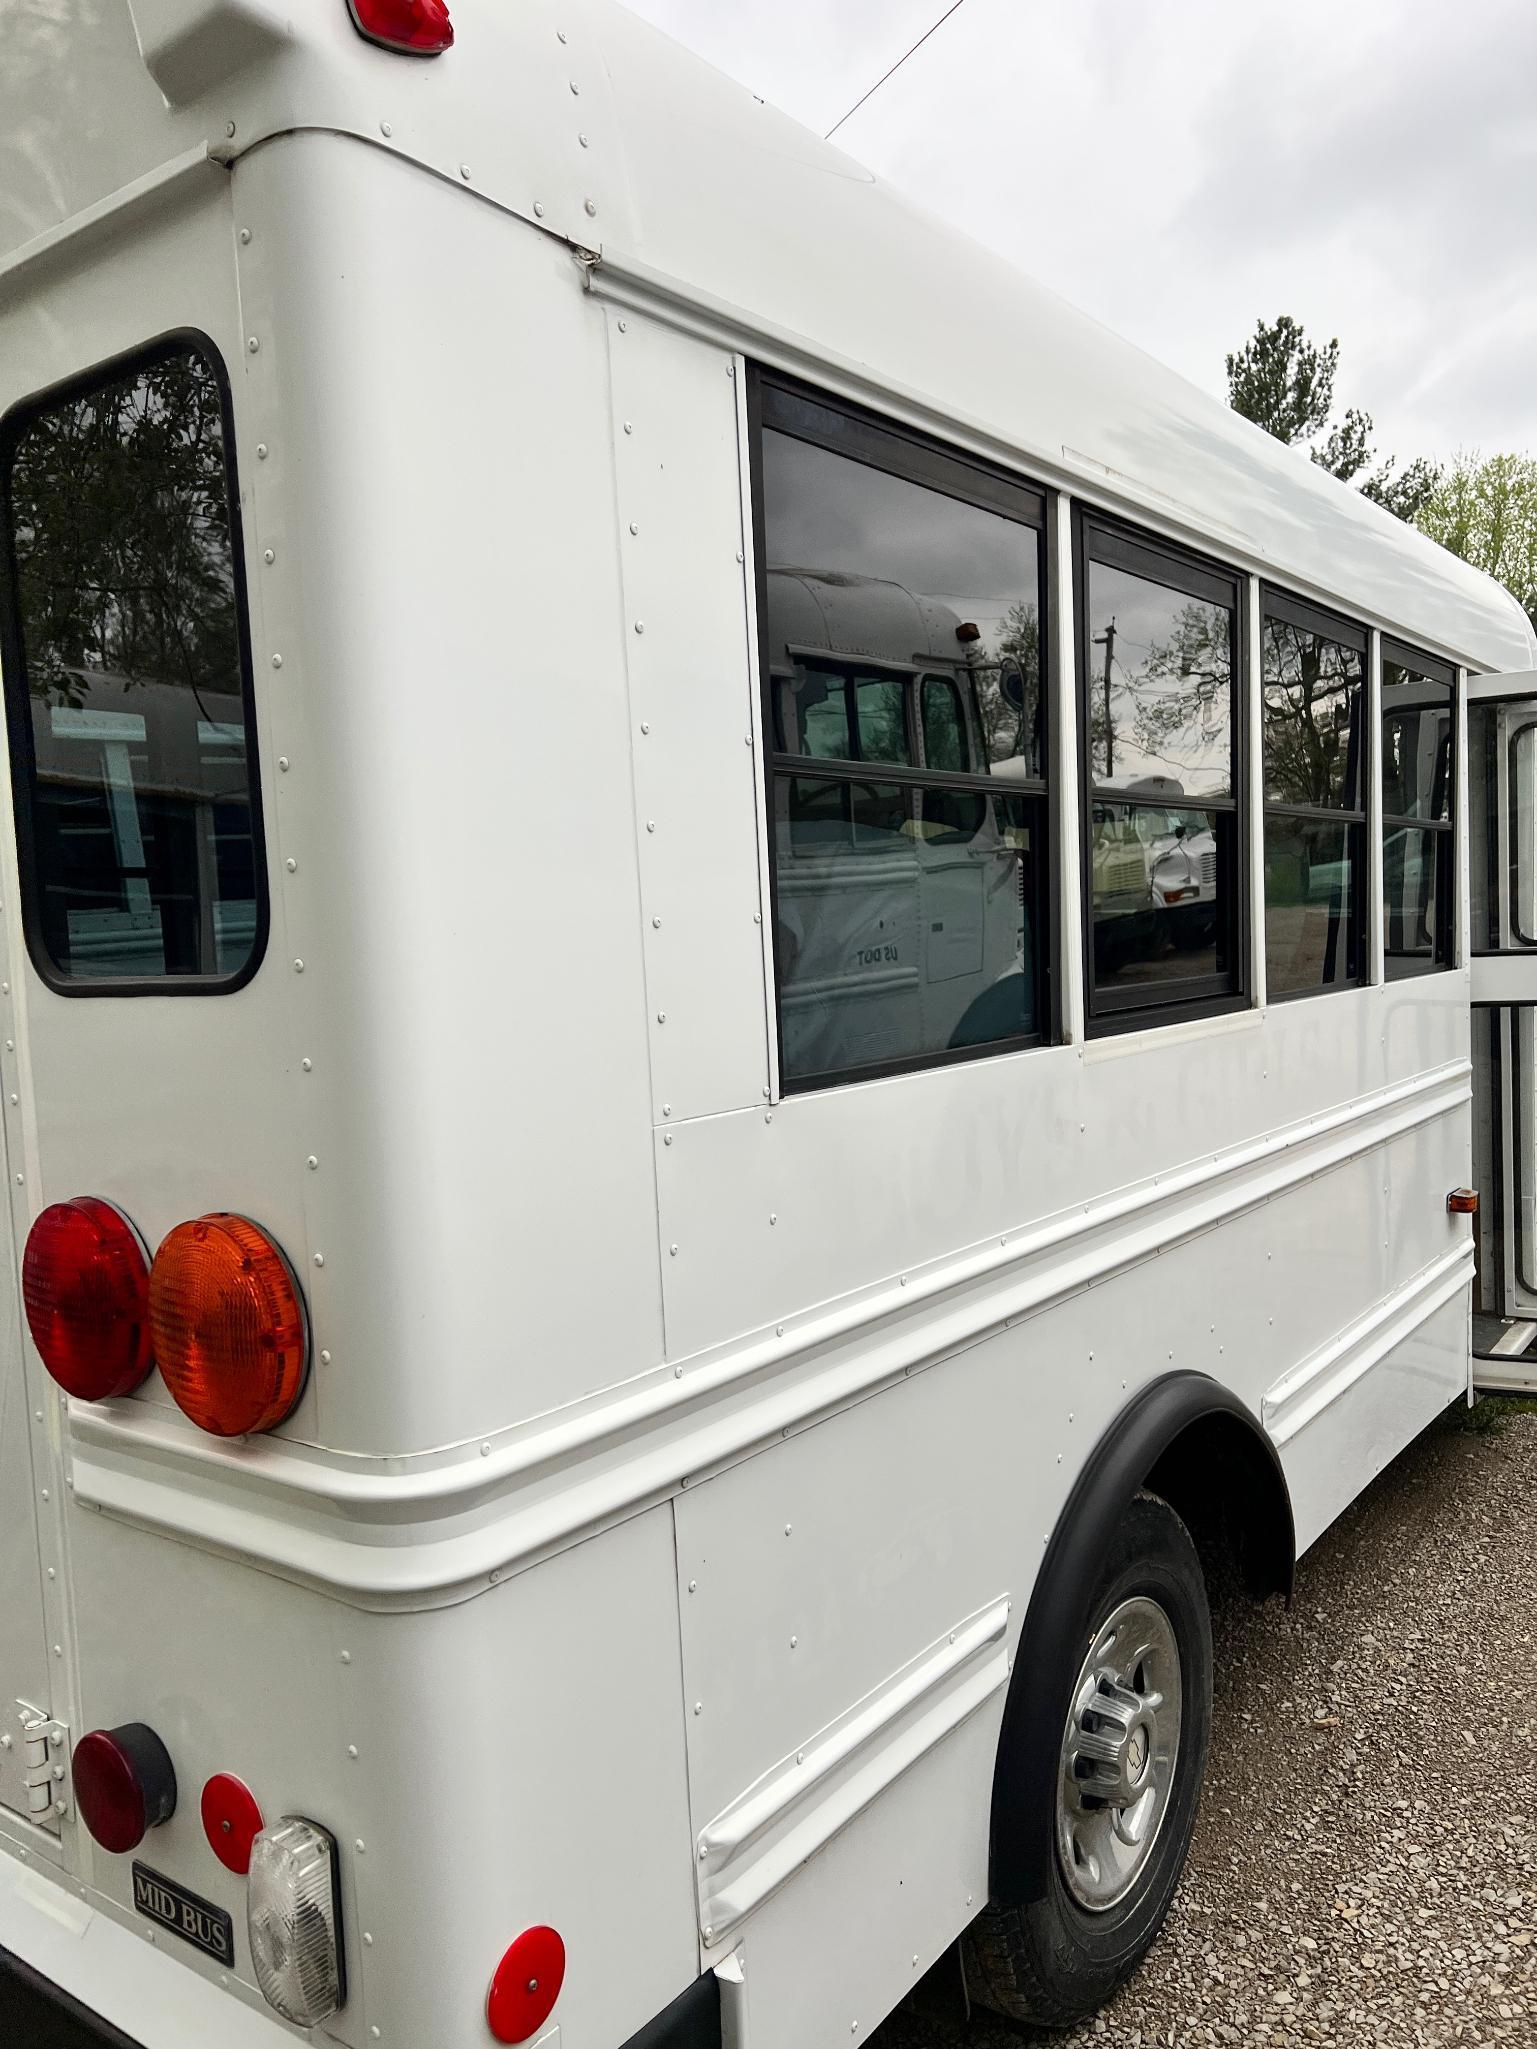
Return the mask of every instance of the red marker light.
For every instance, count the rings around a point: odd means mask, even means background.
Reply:
[[[49,1206],[37,1217],[28,1236],[23,1263],[23,1296],[29,1330],[49,1375],[71,1395],[90,1401],[128,1393],[144,1379],[152,1362],[148,1304],[149,1262],[134,1226],[110,1203],[88,1195]]]
[[[74,1747],[72,1765],[76,1801],[82,1820],[97,1843],[110,1852],[123,1855],[139,1845],[148,1829],[168,1820],[176,1806],[176,1781],[171,1759],[159,1737],[147,1725],[137,1723],[84,1735]]]
[[[249,1871],[253,1842],[263,1826],[262,1815],[254,1797],[241,1780],[231,1774],[219,1773],[210,1778],[203,1788],[200,1812],[205,1835],[215,1855],[226,1868],[241,1876]]]
[[[365,38],[381,46],[400,53],[430,56],[442,53],[454,44],[454,32],[445,0],[347,0],[354,24]]]
[[[502,2044],[523,2043],[541,2027],[556,2003],[563,1982],[566,1958],[563,1940],[554,1928],[539,1926],[524,1931],[510,1945],[495,1970],[487,1996],[487,2023],[494,2038]]]

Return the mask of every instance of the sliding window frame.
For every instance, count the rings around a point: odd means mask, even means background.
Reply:
[[[1086,1034],[1091,1037],[1227,1014],[1249,1008],[1251,984],[1249,709],[1250,685],[1247,578],[1224,564],[1084,506],[1074,506],[1073,557],[1080,817],[1081,933]],[[1230,712],[1233,796],[1192,796],[1184,808],[1230,815],[1233,852],[1227,939],[1231,965],[1227,974],[1187,979],[1168,993],[1160,989],[1099,991],[1095,979],[1093,876],[1092,650],[1088,571],[1094,561],[1149,579],[1184,595],[1224,605],[1232,616]]]
[[[1339,993],[1372,985],[1370,882],[1376,865],[1370,850],[1370,799],[1377,762],[1372,705],[1371,639],[1366,627],[1268,584],[1260,587],[1260,644],[1255,653],[1261,733],[1261,828],[1273,817],[1346,829],[1352,892],[1352,916],[1343,929],[1357,971],[1337,981],[1278,992],[1267,985],[1267,1005]],[[1361,660],[1358,725],[1360,756],[1357,784],[1359,809],[1270,802],[1264,791],[1265,625],[1273,618],[1357,651]],[[1267,923],[1270,907],[1262,889]]]
[[[1062,1034],[1061,977],[1057,970],[1059,798],[1054,751],[1061,694],[1056,608],[1059,568],[1057,493],[1003,468],[787,374],[748,362],[746,400],[751,513],[753,525],[763,769],[760,785],[765,814],[773,983],[773,1026],[781,1094],[787,1096],[986,1058],[1060,1042]],[[920,768],[911,704],[903,701],[912,765],[828,759],[784,752],[776,744],[762,448],[766,428],[1030,527],[1037,535],[1042,777],[1018,779]],[[911,795],[926,789],[955,789],[992,797],[1021,797],[1038,806],[1043,825],[1032,867],[1034,1010],[1040,1028],[972,1046],[893,1058],[791,1078],[785,1062],[782,977],[779,954],[779,865],[775,850],[776,782],[783,776],[855,786],[862,780],[902,788]]]
[[[1384,789],[1381,831],[1383,871],[1380,914],[1383,920],[1384,976],[1387,981],[1404,980],[1456,967],[1456,919],[1459,762],[1458,733],[1459,696],[1456,667],[1397,640],[1380,635],[1380,671],[1389,663],[1408,669],[1448,692],[1449,742],[1443,771],[1446,779],[1447,817],[1423,818],[1387,812]],[[1435,882],[1436,912],[1430,956],[1390,952],[1387,946],[1386,843],[1391,830],[1429,831],[1436,834]],[[1381,744],[1382,698],[1378,692],[1378,760],[1385,760]]]

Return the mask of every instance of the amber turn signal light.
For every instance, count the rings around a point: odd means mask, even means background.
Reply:
[[[1479,1197],[1476,1190],[1465,1187],[1460,1187],[1448,1192],[1446,1207],[1450,1214],[1472,1215],[1478,1211]]]
[[[149,1275],[149,1312],[156,1362],[174,1402],[202,1429],[223,1437],[268,1430],[288,1416],[302,1392],[308,1360],[308,1327],[298,1286],[284,1254],[258,1226],[238,1214],[214,1213],[177,1226],[160,1245]]]

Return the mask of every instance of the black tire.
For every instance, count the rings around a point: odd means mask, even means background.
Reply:
[[[1018,1907],[989,1905],[963,1937],[967,1988],[978,2003],[1012,2019],[1049,2027],[1071,2026],[1101,2006],[1135,1970],[1162,1925],[1183,1867],[1197,1814],[1210,1730],[1212,1663],[1210,1617],[1202,1568],[1189,1533],[1173,1509],[1157,1496],[1140,1492],[1128,1506],[1085,1619],[1080,1655],[1086,1657],[1102,1624],[1123,1602],[1141,1594],[1158,1603],[1172,1625],[1180,1660],[1183,1712],[1172,1783],[1152,1850],[1125,1898],[1097,1912],[1080,1905],[1064,1878],[1054,1833],[1044,1865],[1046,1879],[1039,1896]],[[1047,1810],[1055,1817],[1062,1742],[1078,1661],[1060,1674],[1061,1717],[1054,1735],[1034,1745],[1027,1769],[1049,1780]]]

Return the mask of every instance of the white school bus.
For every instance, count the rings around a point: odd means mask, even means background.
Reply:
[[[1088,2013],[1144,1958],[1177,1883],[1200,1793],[1211,1708],[1210,1584],[1284,1596],[1297,1558],[1416,1432],[1480,1385],[1533,1385],[1537,1305],[1537,683],[1528,621],[1498,588],[895,196],[858,166],[600,0],[192,0],[17,1],[0,42],[0,1139],[9,1204],[0,1274],[0,2006],[11,2039],[266,2049],[288,2040],[408,2049],[816,2049],[867,2037],[920,1980],[1046,2024]]]

